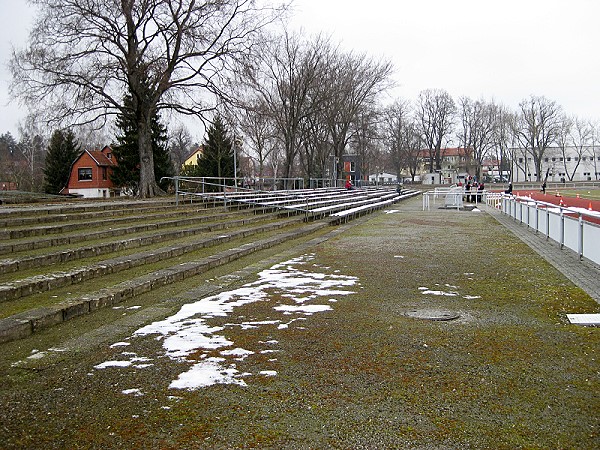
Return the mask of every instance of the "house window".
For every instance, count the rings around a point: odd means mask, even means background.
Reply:
[[[78,171],[78,180],[81,181],[91,181],[92,179],[92,168],[79,168]]]
[[[546,162],[549,162],[549,158],[544,158],[545,163]]]
[[[107,180],[108,178],[107,173],[107,169],[106,167],[102,167],[102,178],[103,180]]]
[[[519,158],[519,163],[523,163],[523,158]]]
[[[567,157],[567,162],[570,162],[571,161],[571,157]]]
[[[106,154],[107,158],[110,160],[112,160],[112,152],[111,154],[110,152]]]
[[[350,164],[350,172],[355,172],[356,170],[355,165],[357,164],[353,161],[351,161]]]
[[[582,157],[582,161],[587,161],[587,157],[583,156],[585,157]]]
[[[552,162],[555,162],[556,160],[556,158],[554,157],[552,157]]]

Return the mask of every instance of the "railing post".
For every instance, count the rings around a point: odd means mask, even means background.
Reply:
[[[546,205],[546,239],[548,240],[550,236],[550,211],[548,207]]]
[[[582,213],[580,211],[579,216],[578,238],[578,242],[579,258],[580,260],[583,259],[583,247],[584,243],[583,240],[583,236],[584,226]]]
[[[564,214],[563,209],[564,208],[560,207],[560,224],[559,239],[559,243],[561,250],[564,246],[564,219]]]

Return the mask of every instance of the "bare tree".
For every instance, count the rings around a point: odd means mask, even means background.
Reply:
[[[352,136],[351,131],[351,126],[362,109],[375,103],[378,95],[390,88],[392,84],[390,78],[393,68],[391,62],[383,60],[377,61],[364,54],[343,53],[337,52],[330,61],[327,69],[327,77],[323,81],[329,88],[329,94],[325,108],[326,120],[329,130],[332,145],[333,155],[337,162],[337,170],[340,174],[342,170],[342,156]]]
[[[572,173],[574,173],[579,165],[586,157],[590,156],[589,154],[590,147],[592,146],[594,130],[591,122],[587,120],[577,117],[572,118],[572,130],[570,136],[571,145],[575,150],[575,156],[577,159],[577,165]],[[571,180],[574,178],[571,175]]]
[[[459,141],[466,151],[470,153],[475,164],[475,174],[477,179],[481,179],[481,172],[484,160],[489,157],[495,143],[495,134],[498,109],[494,103],[481,100],[474,101],[467,97],[461,97],[459,100],[459,106],[461,121],[461,133],[459,136]]]
[[[168,148],[174,167],[176,176],[177,174],[178,176],[186,160],[186,158],[192,150],[194,145],[190,132],[184,125],[180,125],[169,131],[168,143],[169,141]]]
[[[387,107],[384,113],[383,127],[383,131],[389,152],[391,162],[397,176],[400,177],[404,169],[410,168],[413,152],[413,139],[414,126],[410,104],[408,101],[397,100],[391,105]]]
[[[513,158],[509,149],[514,148],[514,134],[512,125],[515,115],[502,105],[498,105],[496,109],[496,116],[493,136],[495,156],[496,161],[499,163],[499,174],[502,178],[509,169],[514,158]],[[512,179],[512,174],[510,174],[510,178]]]
[[[322,79],[320,75],[329,47],[329,43],[320,36],[306,43],[299,35],[286,33],[278,38],[273,38],[263,53],[260,63],[245,72],[243,80],[248,89],[255,92],[266,112],[273,122],[276,136],[280,139],[283,156],[283,176],[289,179],[293,174],[293,169],[302,141],[303,123],[309,115],[314,114],[316,97],[313,95]]]
[[[13,75],[12,92],[31,108],[41,110],[51,120],[59,121],[67,119],[76,124],[107,120],[110,114],[125,113],[132,115],[137,120],[140,161],[140,197],[149,197],[162,193],[155,180],[150,128],[152,119],[159,110],[168,109],[178,113],[201,117],[218,103],[228,99],[226,78],[233,66],[251,54],[257,41],[258,32],[271,22],[280,10],[258,5],[254,0],[241,0],[200,2],[193,0],[130,0],[108,1],[56,0],[33,0],[40,12],[30,36],[28,48],[13,55],[11,66]],[[122,100],[126,94],[132,96],[131,109],[127,110]]]
[[[429,155],[429,164],[430,172],[441,169],[441,162],[442,158],[441,149],[444,143],[450,135],[453,129],[456,111],[456,107],[454,101],[448,92],[441,90],[426,90],[419,93],[416,105],[416,118],[421,136]]]
[[[256,176],[261,180],[264,176],[265,168],[268,160],[276,145],[275,127],[267,105],[259,98],[248,93],[247,92],[245,98],[238,100],[238,106],[227,112],[227,116],[230,122],[234,124],[235,134],[244,141],[243,151],[250,160],[257,163],[257,167],[253,166],[252,174]]]
[[[40,125],[38,118],[33,114],[29,114],[19,125],[19,141],[18,146],[27,161],[27,169],[18,174],[19,183],[22,189],[36,192],[42,190],[43,180],[44,177],[43,172],[47,143],[47,134]]]
[[[351,144],[358,158],[358,162],[361,176],[368,175],[373,167],[377,168],[382,166],[383,157],[382,146],[382,136],[380,130],[381,112],[374,108],[374,105],[366,104],[359,112],[352,125],[352,135]]]
[[[600,159],[600,122],[596,121],[597,122],[590,122],[591,130],[590,142],[591,148],[589,154],[593,161],[594,175],[594,179],[597,180],[599,179],[600,171],[598,166],[598,162]]]
[[[556,141],[559,131],[562,117],[561,112],[561,107],[554,102],[544,97],[532,96],[530,98],[522,101],[519,105],[519,110],[515,124],[515,134],[521,146],[533,159],[536,181],[540,181],[543,175],[541,171],[542,162],[547,149]],[[526,174],[529,173],[527,169]]]

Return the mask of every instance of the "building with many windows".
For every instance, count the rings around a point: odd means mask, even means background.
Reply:
[[[594,181],[600,179],[600,147],[591,146],[582,148],[570,147],[548,147],[542,157],[540,179],[544,179],[548,173],[547,181],[552,182],[575,181]],[[511,153],[515,156],[512,162],[513,182],[526,181],[536,181],[538,178],[533,156],[522,149],[511,149]]]

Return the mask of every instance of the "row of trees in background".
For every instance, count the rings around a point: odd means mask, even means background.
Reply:
[[[473,175],[481,177],[485,162],[494,161],[504,170],[509,170],[511,164],[524,164],[533,159],[533,167],[522,171],[535,173],[538,181],[542,175],[541,165],[549,147],[560,147],[565,154],[576,149],[582,155],[600,144],[600,124],[567,115],[556,102],[541,96],[531,96],[523,100],[515,111],[493,100],[464,98],[453,99],[445,90],[423,90],[415,100],[397,100],[385,106],[385,96],[393,84],[390,78],[393,67],[387,62],[374,60],[365,55],[342,51],[320,36],[306,39],[296,35],[285,34],[277,39],[271,39],[257,66],[238,75],[238,101],[230,111],[229,120],[237,135],[243,137],[245,154],[256,162],[255,173],[260,177],[267,166],[274,175],[313,178],[342,174],[341,155],[345,150],[358,154],[362,173],[368,174],[385,171],[414,178],[426,160],[429,172],[440,171],[444,147],[459,147],[471,149]],[[572,178],[576,167],[568,176]]]
[[[22,188],[41,189],[45,185],[40,179],[45,158],[47,172],[53,163],[52,141],[45,140],[39,124],[65,129],[73,126],[81,148],[101,147],[112,141],[119,166],[114,179],[143,197],[159,194],[167,187],[158,185],[161,177],[179,173],[184,159],[194,146],[189,130],[180,125],[169,131],[159,118],[170,113],[198,117],[209,131],[205,147],[207,155],[199,168],[185,169],[200,176],[262,176],[318,178],[338,177],[343,173],[342,155],[349,150],[358,155],[363,175],[384,171],[415,177],[425,157],[431,172],[441,169],[444,146],[471,148],[477,177],[486,159],[499,160],[503,169],[519,161],[518,151],[533,159],[538,179],[545,154],[550,145],[586,151],[598,143],[599,125],[567,116],[556,103],[544,97],[530,96],[514,111],[489,99],[453,98],[444,90],[423,90],[416,99],[389,101],[393,67],[389,61],[342,49],[323,36],[308,37],[274,28],[275,20],[281,18],[286,8],[274,8],[255,0],[237,0],[226,2],[197,2],[190,0],[163,0],[85,3],[38,0],[39,16],[33,29],[28,49],[15,53],[11,62],[13,77],[12,92],[35,112],[22,127],[18,144],[8,133],[0,137],[0,158],[20,153],[25,163],[11,168],[2,161],[0,178],[20,179]],[[253,163],[240,174],[231,174],[233,151]],[[115,138],[108,132],[116,124]],[[46,190],[56,188],[46,181]]]

